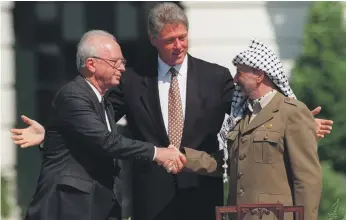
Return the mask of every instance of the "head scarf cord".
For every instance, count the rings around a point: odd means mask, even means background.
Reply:
[[[284,74],[283,67],[280,61],[274,53],[263,44],[263,43],[256,39],[253,39],[250,46],[244,51],[235,56],[232,62],[234,66],[241,64],[263,71],[281,91],[285,96],[289,97],[296,98],[291,88],[290,88],[287,76]],[[240,85],[236,85],[232,100],[231,106],[231,110],[228,118],[224,122],[220,131],[218,135],[218,139],[220,143],[220,150],[224,150],[224,162],[223,166],[224,170],[223,178],[224,182],[227,182],[227,169],[228,167],[227,162],[228,158],[227,139],[227,135],[229,131],[233,129],[236,125],[243,117],[245,111],[248,105],[248,98]]]

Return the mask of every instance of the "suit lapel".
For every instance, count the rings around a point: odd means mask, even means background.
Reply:
[[[199,85],[199,71],[194,63],[194,59],[192,56],[188,55],[187,54],[188,58],[187,80],[186,91],[186,100],[185,107],[186,105],[185,112],[184,126],[183,130],[182,141],[181,140],[182,145],[187,145],[189,142],[190,136],[194,134],[192,130],[196,119],[198,117],[198,113],[200,109]]]
[[[260,126],[266,122],[272,119],[274,114],[273,113],[278,111],[278,108],[281,98],[282,95],[279,93],[277,93],[273,98],[259,113],[250,123],[245,129],[243,133],[249,132],[250,131]]]
[[[153,68],[146,68],[146,70],[145,70],[147,74],[143,77],[143,83],[144,89],[142,94],[140,98],[154,125],[156,129],[159,136],[166,145],[168,145],[169,141],[167,133],[164,124],[159,98],[158,83],[157,60],[156,61],[155,65],[148,65],[146,66],[151,66]]]
[[[111,104],[107,99],[105,102],[105,107],[107,114],[110,125],[112,131],[115,131],[116,129],[116,123],[114,119],[114,111]]]
[[[95,93],[88,83],[89,82],[86,82],[85,78],[80,75],[78,75],[75,79],[76,83],[80,85],[88,94],[88,98],[89,96],[96,107],[96,110],[101,117],[104,124],[106,125],[106,121],[105,114],[102,108],[102,104],[99,101]]]

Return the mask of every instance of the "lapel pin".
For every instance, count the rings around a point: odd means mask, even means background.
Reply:
[[[268,129],[272,128],[272,124],[270,124],[266,126],[268,127],[266,128],[270,128]]]

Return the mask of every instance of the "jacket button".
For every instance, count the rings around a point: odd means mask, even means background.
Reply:
[[[240,160],[244,160],[246,157],[246,155],[245,154],[241,154],[239,157]]]
[[[244,174],[243,173],[239,171],[237,176],[239,180]]]
[[[243,189],[239,189],[238,191],[238,195],[241,196],[244,194],[244,190]]]

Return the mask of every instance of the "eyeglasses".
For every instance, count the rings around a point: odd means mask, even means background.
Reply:
[[[121,64],[125,67],[127,63],[127,60],[125,58],[121,58],[116,60],[108,59],[95,56],[90,57],[92,58],[99,59],[104,61],[109,64],[112,68],[117,69],[119,68]],[[109,63],[110,62],[112,63]]]

